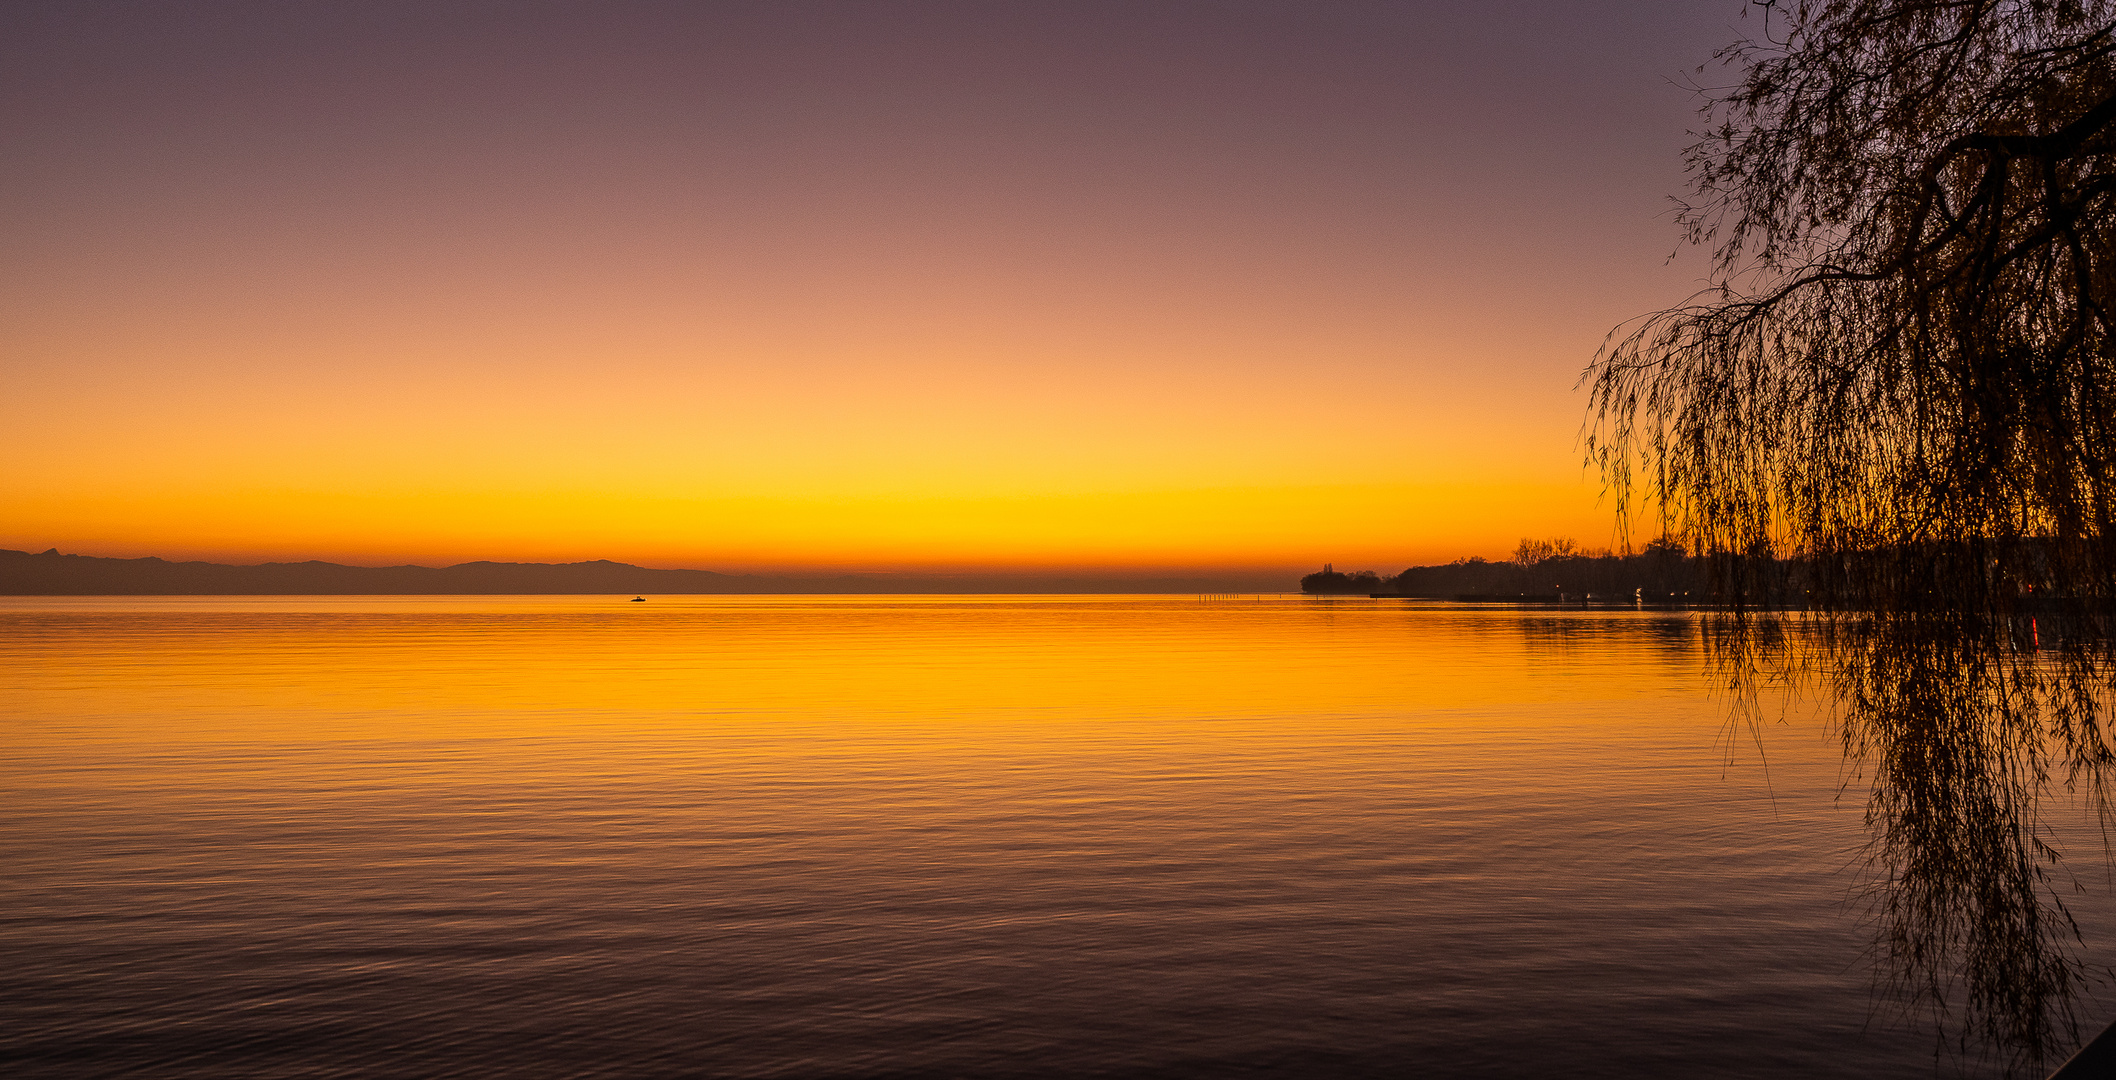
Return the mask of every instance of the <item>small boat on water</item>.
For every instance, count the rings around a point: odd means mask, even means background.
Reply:
[[[629,602],[645,602],[643,596],[636,596]]]

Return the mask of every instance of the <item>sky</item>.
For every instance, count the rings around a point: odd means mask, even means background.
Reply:
[[[1582,466],[1580,373],[1611,326],[1690,295],[1702,277],[1669,218],[1697,105],[1695,68],[1752,24],[1726,2],[1151,2],[233,3],[0,5],[0,441],[0,547],[116,556],[377,563],[596,559],[741,572],[839,570],[1377,568],[1505,555],[1525,535],[1620,546],[1598,477]]]

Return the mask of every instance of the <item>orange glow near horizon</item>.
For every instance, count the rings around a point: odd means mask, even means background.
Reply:
[[[341,494],[275,493],[268,499],[143,495],[114,508],[126,514],[167,510],[150,543],[128,535],[119,519],[97,536],[95,507],[77,501],[63,507],[76,531],[90,534],[65,553],[244,561],[320,559],[358,564],[444,564],[482,559],[561,562],[597,558],[738,572],[825,570],[905,571],[1287,569],[1325,561],[1392,572],[1406,565],[1510,549],[1471,535],[1454,538],[1419,519],[1440,505],[1472,520],[1493,518],[1553,494],[1524,487],[1463,491],[1376,487],[1271,489],[971,498],[812,500],[622,498],[590,493],[350,498]],[[1420,536],[1429,550],[1385,540],[1386,535]],[[363,534],[362,519],[386,525]],[[31,539],[21,549],[43,550]]]
[[[586,317],[564,290],[523,290],[487,328],[379,329],[320,297],[296,292],[227,312],[162,313],[147,329],[48,330],[45,354],[65,361],[32,373],[31,394],[0,405],[15,446],[0,547],[223,560],[323,558],[364,563],[593,559],[715,569],[1304,566],[1325,561],[1381,568],[1507,552],[1520,535],[1572,535],[1591,545],[1610,542],[1611,519],[1575,447],[1579,407],[1555,363],[1509,367],[1507,352],[1571,360],[1564,332],[1529,326],[1484,340],[1395,318],[1359,326],[1319,297],[1288,294],[1269,315],[1287,327],[1316,327],[1307,341],[1268,340],[1256,314],[1218,326],[1212,313],[1242,306],[1193,284],[1195,314],[1176,326],[1065,326],[1054,310],[953,304],[882,341],[732,305],[704,319],[597,300]],[[265,309],[308,312],[298,329],[273,326]],[[461,293],[454,279],[436,277],[421,292]]]

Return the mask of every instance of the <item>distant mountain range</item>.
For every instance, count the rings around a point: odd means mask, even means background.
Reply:
[[[360,567],[317,561],[239,566],[204,562],[173,562],[154,557],[127,559],[0,549],[0,595],[311,595],[887,593],[988,593],[997,592],[1100,593],[1271,592],[1291,589],[1292,576],[1267,572],[1156,576],[1038,574],[1033,572],[948,575],[855,574],[804,576],[734,575],[700,570],[647,568],[605,560],[561,564],[473,562],[437,568],[420,566]]]

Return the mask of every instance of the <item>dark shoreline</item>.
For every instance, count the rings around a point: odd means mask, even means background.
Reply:
[[[0,596],[413,595],[539,595],[653,594],[674,595],[1084,593],[1247,593],[1292,591],[1291,574],[1267,571],[1180,575],[1100,575],[1089,572],[1004,572],[949,574],[740,575],[688,569],[654,569],[605,560],[561,564],[474,562],[442,567],[414,566],[364,567],[317,561],[247,565],[171,561],[153,557],[130,559],[0,549]]]

